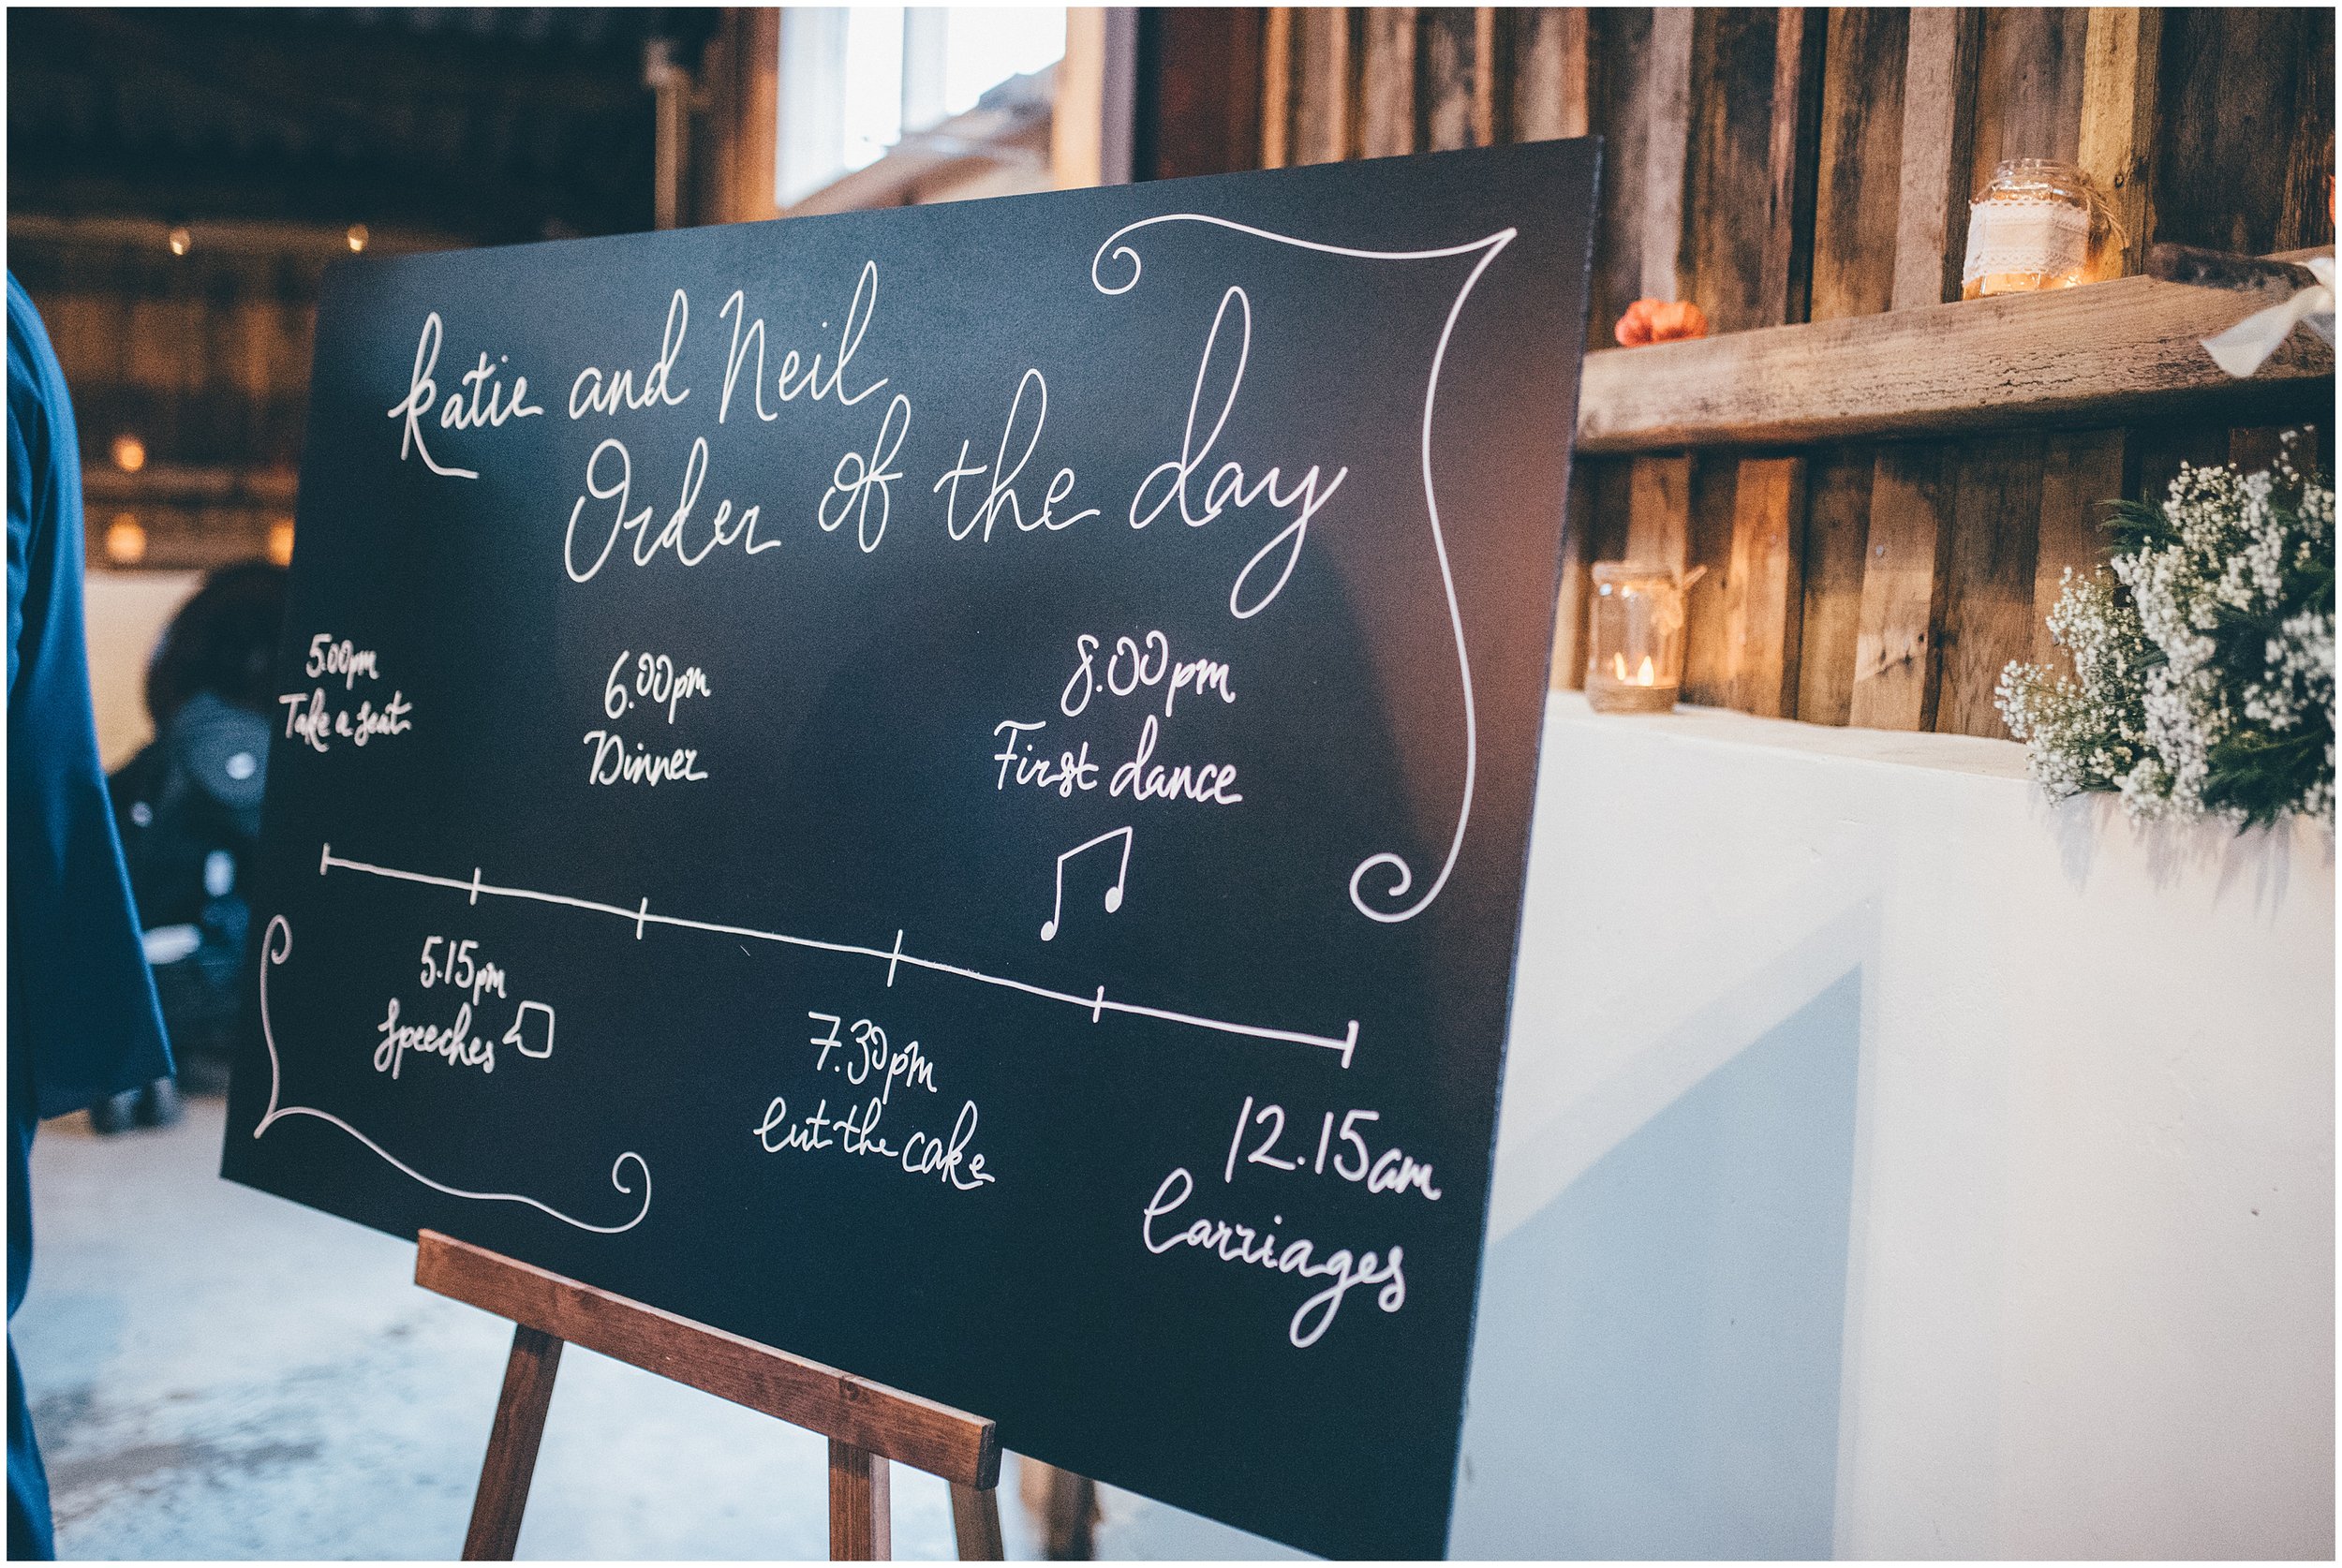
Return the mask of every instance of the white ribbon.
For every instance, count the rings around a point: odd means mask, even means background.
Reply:
[[[2256,313],[2222,333],[2201,343],[2223,372],[2239,378],[2251,377],[2300,324],[2305,324],[2330,346],[2334,343],[2335,303],[2333,257],[2320,257],[2305,263],[2319,280],[2316,286],[2302,288],[2286,301]]]

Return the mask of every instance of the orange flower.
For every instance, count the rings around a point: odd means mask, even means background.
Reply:
[[[1634,302],[1617,322],[1613,333],[1620,345],[1629,347],[1675,340],[1707,336],[1709,325],[1702,310],[1693,302],[1668,302],[1646,297]]]

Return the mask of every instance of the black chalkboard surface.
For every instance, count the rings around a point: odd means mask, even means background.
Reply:
[[[404,1236],[424,1226],[997,1420],[1004,1446],[1321,1553],[1415,1557],[1443,1550],[1451,1500],[1548,663],[1584,321],[1596,152],[1571,141],[691,231],[348,263],[321,306],[255,926],[255,1030],[234,1077],[225,1175]]]

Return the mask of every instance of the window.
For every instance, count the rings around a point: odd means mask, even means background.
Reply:
[[[786,211],[850,173],[868,168],[913,140],[978,107],[994,89],[1049,68],[1065,52],[1066,13],[1063,7],[788,7],[782,12],[777,201]]]

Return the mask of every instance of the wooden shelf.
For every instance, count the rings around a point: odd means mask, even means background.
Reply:
[[[1792,445],[1865,436],[1946,433],[2030,423],[2125,423],[2209,399],[2305,400],[2316,390],[2305,383],[2334,376],[2333,350],[2301,329],[2247,382],[2230,379],[2200,343],[2275,301],[2270,295],[2224,291],[2132,276],[2097,285],[1592,353],[1586,359],[1577,446],[1582,453],[1609,454],[1720,445]]]

